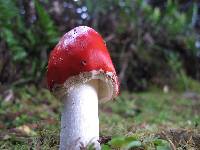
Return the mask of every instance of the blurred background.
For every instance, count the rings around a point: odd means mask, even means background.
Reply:
[[[189,80],[200,81],[200,37],[199,33],[200,27],[200,15],[199,4],[192,1],[173,1],[161,0],[157,1],[151,0],[144,0],[126,1],[122,0],[96,1],[87,0],[83,1],[76,0],[72,1],[52,0],[31,1],[23,0],[0,0],[0,27],[1,32],[0,37],[0,81],[1,85],[12,85],[16,86],[29,83],[45,86],[45,74],[49,52],[50,52],[63,34],[75,27],[81,25],[86,25],[94,28],[102,35],[106,42],[120,79],[122,91],[124,89],[132,91],[140,91],[147,90],[151,85],[162,87],[166,85],[172,88],[184,90],[188,89]]]
[[[40,135],[34,122],[46,121],[50,124],[55,123],[53,128],[59,128],[59,111],[60,102],[57,102],[45,88],[47,87],[45,74],[47,67],[47,63],[49,54],[64,33],[77,26],[84,25],[90,26],[99,32],[105,40],[118,74],[121,85],[121,95],[116,103],[105,106],[100,106],[103,116],[100,116],[102,122],[102,133],[111,135],[127,133],[133,124],[143,128],[144,124],[155,124],[159,127],[168,124],[169,126],[184,127],[187,125],[193,128],[199,127],[200,119],[200,112],[198,108],[200,107],[200,33],[200,2],[193,0],[102,0],[13,0],[0,0],[0,112],[0,129],[2,132],[1,138],[5,138],[4,145],[14,144],[8,140],[11,133],[21,134],[27,129],[28,134],[34,133]],[[106,114],[114,114],[114,120],[111,121],[106,118]],[[125,118],[123,125],[115,123],[120,120]],[[108,127],[118,127],[117,132]],[[152,113],[153,118],[147,116]],[[179,118],[174,118],[170,116],[179,116]],[[127,108],[118,107],[122,105]],[[41,111],[46,109],[46,113]],[[37,108],[41,105],[42,109]],[[171,108],[173,105],[178,107]],[[9,134],[8,138],[4,137]],[[33,112],[29,112],[32,108]],[[127,117],[130,122],[127,122]]]

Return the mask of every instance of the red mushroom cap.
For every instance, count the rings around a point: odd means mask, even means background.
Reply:
[[[92,79],[98,79],[107,81],[111,82],[113,90],[112,98],[116,96],[119,91],[119,87],[115,69],[112,63],[109,53],[107,49],[104,41],[100,35],[93,29],[89,27],[85,26],[80,26],[71,30],[64,35],[54,49],[51,51],[48,63],[47,78],[48,83],[48,87],[52,90],[56,87],[67,83],[64,83],[70,79],[74,81],[78,79],[80,82],[86,82]],[[83,79],[79,80],[80,76],[81,75],[87,80],[82,81]],[[76,78],[71,77],[77,77]],[[72,83],[72,81],[69,82]]]

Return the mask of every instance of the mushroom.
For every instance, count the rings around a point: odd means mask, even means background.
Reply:
[[[64,103],[61,118],[60,145],[60,150],[73,149],[79,149],[82,145],[86,146],[88,143],[93,144],[96,149],[100,149],[100,145],[98,141],[99,137],[99,129],[98,106],[98,102],[104,102],[113,99],[118,95],[119,87],[117,75],[104,41],[100,35],[92,28],[85,26],[79,26],[69,31],[61,38],[59,42],[51,52],[48,63],[47,76],[48,86],[51,92]]]

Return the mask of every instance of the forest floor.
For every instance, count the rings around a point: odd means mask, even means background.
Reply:
[[[103,150],[116,149],[130,149],[130,148],[139,150],[152,149],[159,150],[182,149],[191,150],[200,149],[200,94],[191,90],[186,92],[178,92],[170,91],[166,94],[161,90],[155,89],[150,90],[150,91],[138,93],[134,93],[122,92],[119,97],[112,101],[99,105],[100,129],[101,141]],[[59,141],[60,115],[61,107],[62,106],[61,102],[55,99],[47,89],[38,89],[34,86],[29,85],[22,88],[14,88],[3,92],[0,96],[0,149],[17,149],[58,149]]]

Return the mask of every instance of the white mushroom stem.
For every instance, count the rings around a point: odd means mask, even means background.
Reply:
[[[60,143],[60,150],[80,150],[81,143],[85,146],[91,143],[95,144],[96,149],[98,150],[100,149],[100,145],[97,140],[99,139],[99,128],[98,107],[98,97],[97,93],[98,81],[93,80],[87,83],[78,85],[65,95],[63,100],[64,104],[64,108],[62,112],[61,121]]]

